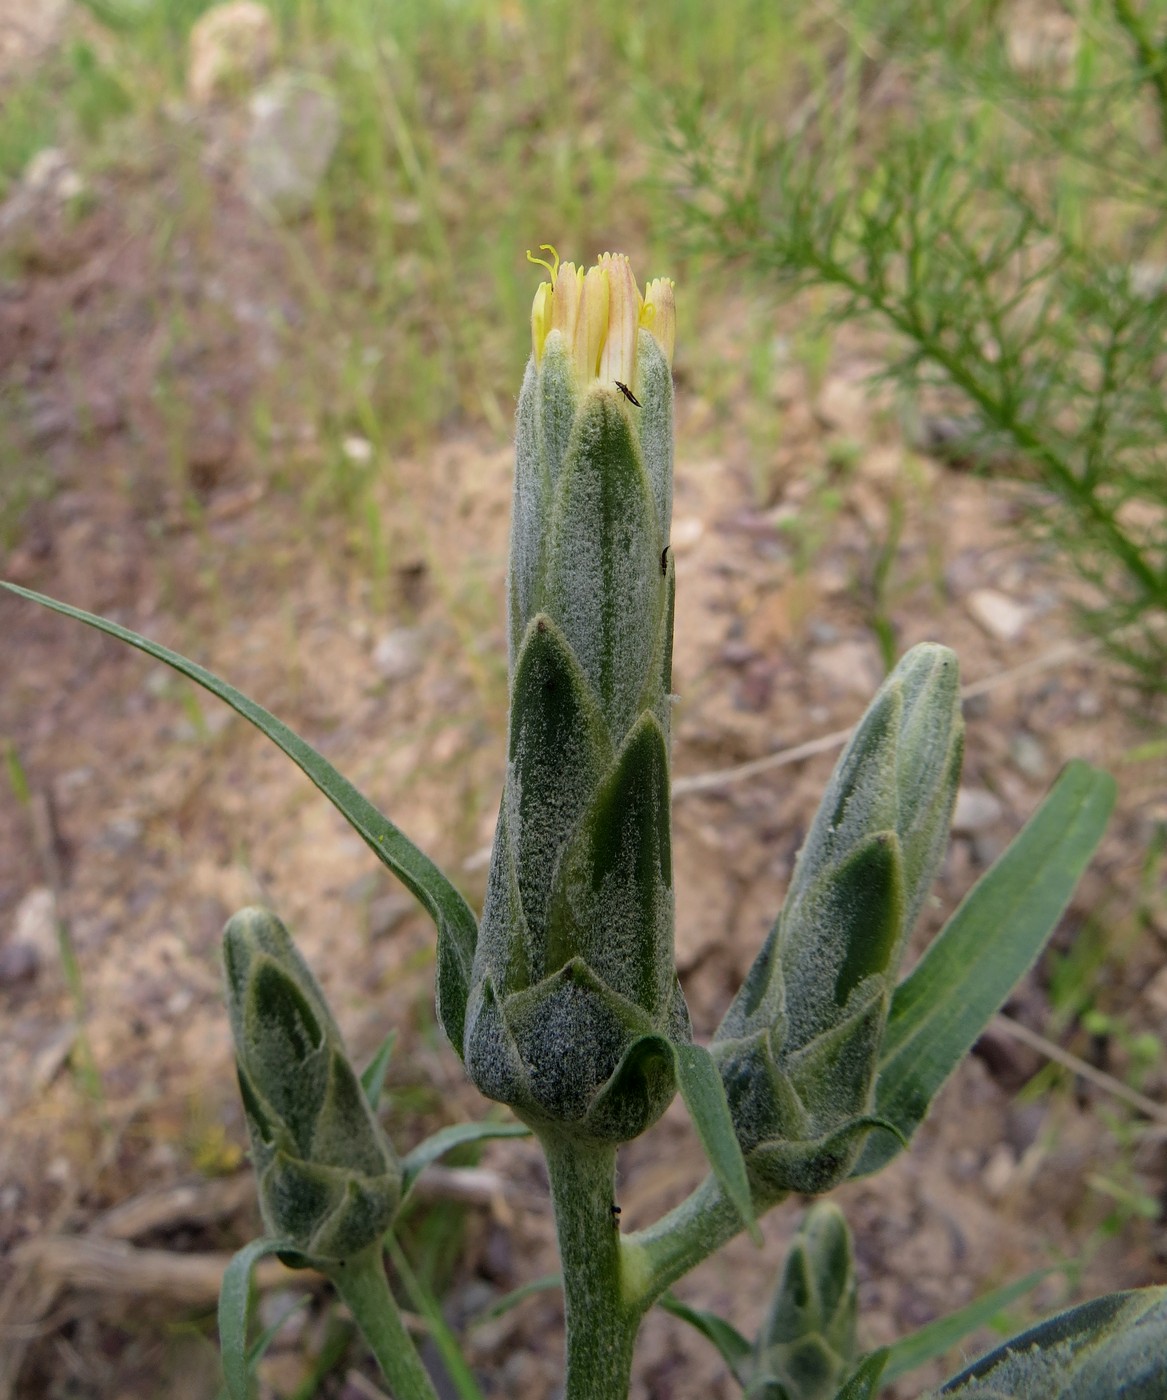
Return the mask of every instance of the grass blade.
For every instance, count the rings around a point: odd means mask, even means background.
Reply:
[[[661,1308],[689,1324],[709,1340],[719,1352],[737,1381],[744,1387],[749,1381],[746,1364],[753,1355],[753,1345],[728,1322],[715,1314],[689,1306],[667,1291],[657,1302]]]
[[[377,1110],[383,1091],[385,1079],[397,1037],[396,1030],[391,1030],[387,1035],[371,1061],[361,1075],[361,1084],[366,1098],[371,1108]]]
[[[403,1174],[402,1201],[409,1194],[424,1168],[458,1146],[491,1139],[530,1137],[530,1130],[524,1124],[486,1121],[457,1124],[438,1130],[402,1158]]]
[[[413,1271],[396,1239],[391,1234],[386,1236],[386,1245],[394,1266],[409,1296],[412,1305],[426,1321],[431,1337],[438,1349],[450,1379],[460,1400],[486,1400],[463,1356],[457,1340],[442,1314],[437,1301]]]
[[[883,1381],[888,1384],[914,1369],[943,1355],[971,1333],[988,1324],[997,1314],[1037,1286],[1052,1270],[1044,1269],[1035,1271],[1018,1280],[995,1289],[965,1306],[924,1326],[890,1346]]]

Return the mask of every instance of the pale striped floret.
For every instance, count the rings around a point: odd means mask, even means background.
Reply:
[[[529,257],[547,267],[552,279],[537,288],[532,307],[532,342],[536,364],[540,365],[550,331],[560,330],[567,345],[578,388],[585,390],[593,383],[632,386],[636,380],[639,329],[643,328],[653,336],[671,368],[675,338],[674,284],[671,279],[659,278],[650,281],[643,296],[640,292],[627,255],[606,252],[587,270],[572,263],[560,263],[551,245],[542,245],[552,261]]]

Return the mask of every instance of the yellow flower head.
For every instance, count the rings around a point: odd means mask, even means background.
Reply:
[[[532,307],[532,342],[536,364],[541,362],[549,334],[559,331],[581,390],[596,382],[612,386],[635,383],[638,335],[642,327],[653,336],[671,367],[675,338],[674,283],[669,279],[655,278],[641,296],[627,255],[604,252],[588,270],[560,261],[551,245],[540,245],[551,261],[528,254],[528,259],[546,267],[552,279],[539,285]]]

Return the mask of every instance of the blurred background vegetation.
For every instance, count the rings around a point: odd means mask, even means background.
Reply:
[[[1153,689],[1167,677],[1167,410],[1162,387],[1167,316],[1167,7],[1159,0],[1027,5],[978,0],[804,5],[727,0],[713,11],[694,0],[579,5],[551,0],[270,0],[276,53],[241,53],[221,66],[217,96],[248,81],[248,64],[279,62],[325,80],[339,107],[340,141],[307,211],[284,231],[310,316],[279,376],[252,400],[256,440],[280,417],[279,400],[310,406],[333,444],[334,470],[306,485],[313,508],[323,495],[360,518],[368,464],[342,445],[354,433],[378,446],[405,446],[448,427],[477,422],[506,437],[532,282],[520,251],[551,238],[578,259],[611,245],[629,250],[645,274],[666,271],[683,282],[680,373],[701,380],[719,415],[774,416],[763,392],[776,350],[765,299],[802,286],[820,293],[793,354],[811,365],[829,356],[831,321],[868,320],[888,330],[886,373],[896,379],[907,434],[920,447],[1029,484],[1024,520],[1081,580],[1081,614]],[[90,19],[46,66],[9,85],[0,108],[0,188],[12,185],[36,151],[64,140],[86,166],[125,175],[162,160],[179,182],[157,232],[159,255],[214,217],[205,168],[192,133],[188,43],[206,0],[83,0]],[[733,329],[741,364],[728,370],[721,338],[706,336],[728,278],[751,289],[753,312]],[[9,518],[30,486],[5,485]]]

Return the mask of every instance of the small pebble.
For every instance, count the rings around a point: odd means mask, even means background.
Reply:
[[[8,944],[0,950],[0,987],[13,987],[26,984],[35,980],[40,966],[40,959],[35,946],[22,942]]]
[[[1008,642],[1016,641],[1023,632],[1031,617],[1030,609],[994,589],[979,589],[969,595],[967,602],[968,611],[980,627],[990,636],[997,640]]]
[[[52,892],[48,887],[40,886],[33,889],[26,894],[15,910],[7,946],[25,945],[32,950],[39,966],[57,957],[59,949],[56,921],[56,909]]]
[[[982,1173],[982,1182],[989,1199],[997,1200],[1004,1195],[1016,1171],[1017,1159],[1013,1149],[1007,1143],[1000,1143],[994,1148]]]
[[[1027,731],[1022,730],[1014,735],[1010,744],[1010,752],[1013,763],[1025,776],[1035,780],[1041,780],[1048,776],[1050,764],[1045,751],[1039,740]]]
[[[380,638],[373,648],[372,663],[378,674],[387,680],[403,680],[416,673],[420,668],[424,659],[425,630],[421,628],[398,628]]]
[[[975,834],[984,831],[995,824],[1003,814],[1003,808],[999,799],[986,789],[961,787],[958,792],[951,825],[952,832],[962,834]]]

